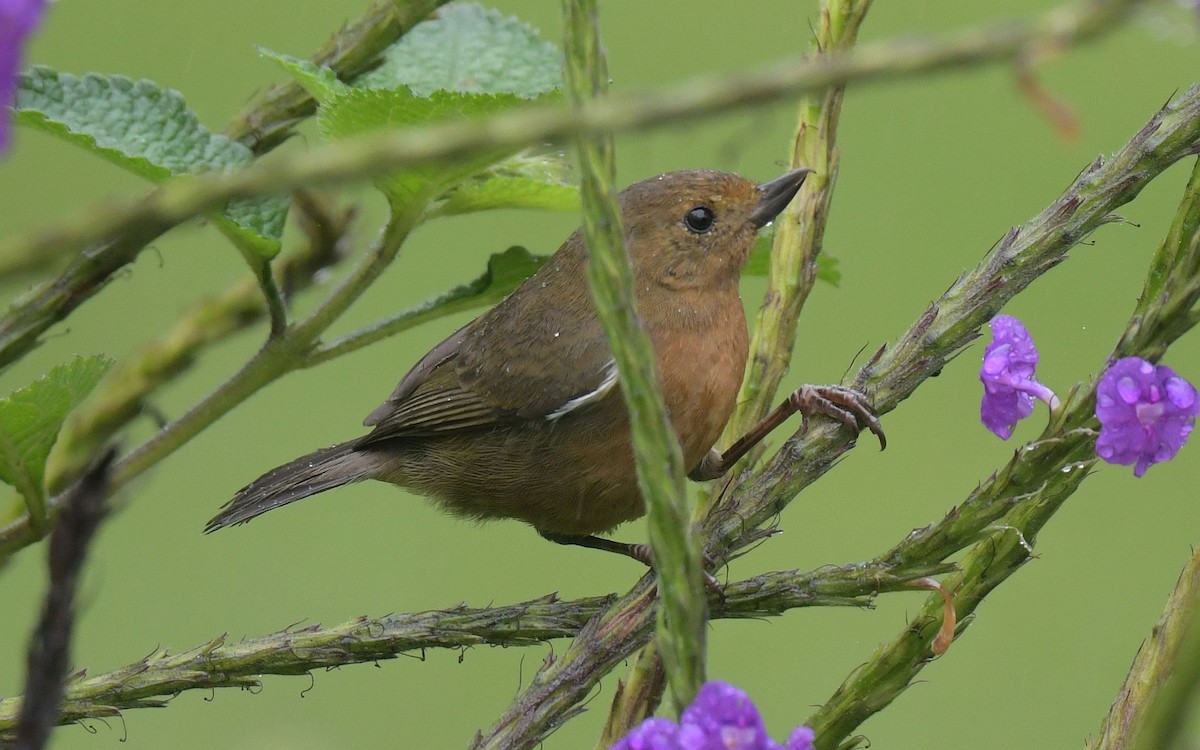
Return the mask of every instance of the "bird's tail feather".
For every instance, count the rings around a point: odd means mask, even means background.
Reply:
[[[372,477],[371,464],[368,457],[356,450],[352,441],[315,451],[276,468],[265,474],[239,491],[205,527],[205,534],[225,527],[244,523],[268,511],[333,488]]]

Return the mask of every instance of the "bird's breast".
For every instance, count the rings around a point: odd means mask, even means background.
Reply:
[[[694,319],[683,325],[650,326],[657,356],[665,404],[680,441],[688,469],[694,467],[715,443],[733,411],[743,375],[748,351],[748,337],[741,299],[735,293],[706,298],[708,307],[699,326]],[[685,308],[679,315],[686,317],[690,312]]]

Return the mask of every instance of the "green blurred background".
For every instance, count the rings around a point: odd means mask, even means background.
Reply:
[[[183,651],[226,632],[232,640],[303,623],[337,623],[360,615],[517,601],[556,591],[565,598],[625,590],[642,572],[626,559],[546,544],[518,523],[475,525],[446,518],[419,499],[377,484],[345,488],[236,529],[205,538],[202,524],[240,485],[287,458],[358,434],[361,421],[417,357],[468,318],[440,321],[273,385],[164,462],[122,497],[122,510],[103,528],[84,580],[73,662],[97,672],[121,667],[160,647]],[[842,286],[819,285],[802,319],[790,384],[838,381],[858,352],[894,339],[962,270],[973,265],[1006,229],[1040,211],[1089,161],[1122,145],[1171,94],[1195,82],[1200,63],[1193,16],[1166,3],[1109,38],[1049,61],[1038,72],[1045,86],[1075,106],[1084,130],[1066,142],[1017,94],[1011,69],[994,66],[850,90],[841,123],[842,166],[825,247],[841,262]],[[1200,532],[1200,446],[1136,481],[1128,468],[1103,466],[1038,538],[1037,557],[983,604],[967,634],[891,707],[861,728],[875,747],[1077,748],[1098,725]],[[441,652],[297,678],[265,677],[262,692],[185,692],[164,709],[128,711],[124,718],[59,729],[52,743],[57,748],[278,748],[462,747],[504,709],[552,647]],[[841,564],[867,558],[942,515],[1042,428],[1042,409],[1004,445],[977,422],[979,342],[885,420],[890,448],[881,455],[869,440],[782,515],[782,534],[732,565],[731,580],[767,570]],[[27,59],[76,73],[92,70],[153,79],[181,91],[204,122],[218,130],[252,92],[279,77],[254,46],[305,56],[366,5],[362,0],[208,0],[202,3],[59,0]],[[1030,327],[1042,352],[1041,379],[1061,392],[1100,368],[1135,300],[1147,262],[1168,224],[1190,165],[1176,165],[1122,212],[1133,224],[1107,226],[1007,308]],[[778,738],[826,699],[846,674],[899,632],[924,595],[887,595],[875,610],[802,610],[770,621],[716,622],[711,626],[710,675],[748,689]],[[815,1],[606,3],[602,19],[615,91],[667,85],[697,74],[738,70],[806,50]],[[5,393],[76,353],[122,356],[164,329],[197,298],[223,290],[247,274],[243,262],[212,228],[189,227],[166,236],[0,380]],[[551,252],[578,222],[577,217],[513,211],[438,221],[421,229],[383,280],[336,328],[348,331],[478,274],[487,255],[516,243]],[[784,103],[688,125],[617,137],[620,184],[676,168],[715,167],[765,180],[782,172],[795,105]],[[59,141],[24,130],[0,168],[0,235],[43,226],[105,196],[136,194],[145,184]],[[0,696],[21,692],[24,648],[44,585],[44,546],[26,550],[0,574]],[[879,1],[866,22],[863,40],[947,31],[980,21],[1032,15],[1041,2]],[[220,346],[155,401],[164,413],[175,417],[252,354],[265,332],[257,329]],[[616,682],[609,677],[581,717],[549,739],[547,748],[592,748]],[[494,4],[559,40],[559,3],[506,0]],[[345,193],[364,208],[355,237],[359,249],[373,236],[381,202],[364,190]],[[1185,338],[1165,360],[1186,376],[1200,379],[1200,345]],[[743,283],[749,307],[762,297],[760,278]],[[285,148],[303,148],[318,138],[311,128]],[[134,429],[129,446],[149,435],[148,420]],[[619,536],[639,540],[645,530],[632,523]]]

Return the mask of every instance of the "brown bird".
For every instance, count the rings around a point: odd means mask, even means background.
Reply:
[[[646,548],[594,537],[646,512],[636,482],[627,409],[617,386],[617,369],[586,284],[587,245],[582,230],[576,230],[544,266],[496,306],[437,345],[406,374],[389,398],[365,419],[369,434],[301,457],[271,471],[242,489],[206,527],[207,532],[246,521],[275,508],[351,482],[374,478],[429,496],[451,514],[476,519],[514,518],[529,524],[548,540],[621,552],[647,562]],[[804,386],[724,454],[712,448],[734,408],[748,353],[747,327],[738,287],[740,273],[760,228],[771,222],[796,194],[810,170],[803,167],[761,186],[734,174],[714,171],[677,171],[631,185],[618,196],[633,271],[638,311],[653,344],[664,402],[693,480],[715,479],[792,412],[829,414],[857,432],[862,423],[884,441],[878,420],[864,395],[836,386]]]

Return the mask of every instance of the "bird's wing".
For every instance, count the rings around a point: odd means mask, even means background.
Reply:
[[[386,420],[430,375],[438,367],[457,355],[460,344],[469,326],[464,326],[424,355],[401,380],[387,400],[368,415],[362,423],[366,426],[375,426]]]
[[[587,298],[573,297],[574,287],[587,291],[580,283],[568,284],[560,278],[534,276],[500,305],[464,327],[433,349],[402,379],[390,398],[367,417],[364,424],[375,427],[359,444],[367,444],[398,437],[435,434],[538,420],[555,420],[604,398],[616,388],[616,369],[607,342]],[[543,292],[561,284],[560,294],[548,295]]]

